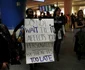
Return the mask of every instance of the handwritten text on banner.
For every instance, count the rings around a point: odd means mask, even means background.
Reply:
[[[25,44],[26,48],[26,64],[37,63],[49,62],[53,62],[54,60],[53,48],[54,44],[55,37],[54,30],[54,23],[53,19],[41,19],[43,20],[35,19],[25,19],[25,42],[26,46]]]
[[[43,20],[35,19],[25,19],[25,40],[26,44],[28,42],[50,42],[55,40],[54,30],[53,23],[54,23],[53,19],[41,19]]]
[[[53,62],[54,61],[53,50],[53,43],[49,43],[51,42],[47,43],[27,43],[26,46],[26,62],[27,64],[34,63],[38,63],[49,62]]]

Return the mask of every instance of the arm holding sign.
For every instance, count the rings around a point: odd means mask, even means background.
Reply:
[[[14,36],[12,37],[16,37],[16,33],[19,28],[23,25],[24,25],[24,19],[22,20],[21,21],[15,28],[12,35]]]
[[[26,11],[26,13],[27,17],[25,18],[29,18],[32,19],[33,17],[33,10],[30,8],[29,7]],[[13,32],[13,35],[16,35],[16,31],[23,25],[24,25],[24,18],[15,28]],[[29,64],[30,66],[30,70],[34,70],[34,64]],[[24,39],[24,47],[25,45],[25,34],[23,34],[24,36],[23,35]]]
[[[14,32],[16,32],[23,24],[24,26],[24,19],[15,27]]]

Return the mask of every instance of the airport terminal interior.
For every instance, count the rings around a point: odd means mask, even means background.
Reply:
[[[25,51],[21,60],[20,58],[20,62],[22,63],[15,64],[11,64],[9,65],[10,69],[8,70],[85,70],[85,52],[81,57],[81,59],[78,59],[78,57],[75,51],[74,52],[75,40],[75,29],[71,22],[71,15],[74,14],[77,18],[77,13],[80,9],[81,10],[83,11],[83,15],[85,18],[85,0],[16,0],[16,6],[13,6],[13,2],[9,0],[10,1],[8,2],[12,4],[5,3],[7,6],[8,4],[8,7],[4,5],[4,1],[5,2],[5,0],[1,0],[1,1],[0,5],[1,3],[0,9],[1,13],[0,12],[0,17],[3,23],[6,24],[11,34],[13,34],[13,31],[14,29],[23,18],[26,19],[23,17],[26,17],[26,13],[25,11],[29,8],[33,9],[34,12],[32,13],[36,16],[33,16],[37,18],[41,15],[43,16],[44,14],[47,15],[46,12],[48,11],[53,18],[54,11],[56,7],[59,7],[61,9],[61,13],[63,13],[67,18],[67,23],[66,21],[64,28],[65,26],[65,35],[61,43],[59,58],[59,60],[56,59],[56,57],[54,57],[54,61],[50,62],[46,62],[36,63],[30,64],[26,64],[27,60],[26,56],[26,52]],[[21,30],[19,30],[16,35],[17,35],[17,39],[18,38],[19,32]],[[33,69],[30,69],[30,65],[33,65]],[[25,48],[23,49],[26,51],[28,51]],[[56,56],[56,54],[52,55],[55,56]],[[35,59],[36,61],[38,60],[36,59]],[[28,63],[29,63],[29,61],[28,59]],[[40,13],[42,12],[43,14]],[[2,2],[3,4],[1,4]],[[48,17],[47,19],[49,19]],[[28,58],[29,59],[29,55]],[[8,8],[9,7],[9,10]]]

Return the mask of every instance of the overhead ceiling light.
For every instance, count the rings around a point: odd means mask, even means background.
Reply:
[[[57,7],[57,4],[54,4],[55,7]]]
[[[43,2],[46,0],[35,0],[33,1]]]
[[[73,0],[76,1],[83,1],[81,0]]]

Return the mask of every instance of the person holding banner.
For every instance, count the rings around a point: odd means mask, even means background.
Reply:
[[[32,19],[33,17],[33,10],[30,8],[29,7],[26,11],[26,18],[28,18]],[[16,26],[13,32],[13,35],[16,35],[17,30],[23,25],[24,27],[24,19],[22,19],[20,23]],[[30,66],[30,70],[34,70],[34,64],[29,64]],[[23,31],[23,41],[25,47],[25,33]],[[24,28],[23,27],[23,29],[24,29]]]
[[[26,11],[26,18],[31,18],[29,19],[33,18],[33,10],[30,8],[29,7]],[[20,23],[16,26],[13,32],[14,35],[16,31],[23,25],[24,25],[24,19],[22,19]]]
[[[33,18],[33,10],[31,8],[29,8],[26,10],[26,18],[30,18],[31,19]],[[22,26],[24,27],[24,19],[21,20],[21,22],[15,28],[13,32],[13,35],[15,35],[17,30]],[[23,32],[23,37],[24,38],[23,41],[25,43],[25,36],[24,36],[24,32]],[[23,28],[24,29],[24,28]],[[24,30],[23,31],[24,31]]]
[[[54,51],[56,54],[57,61],[59,61],[59,55],[61,42],[63,38],[63,37],[65,34],[65,30],[63,21],[60,16],[61,10],[59,7],[56,7],[56,8],[53,15],[54,21],[54,27],[56,36],[54,46]]]

